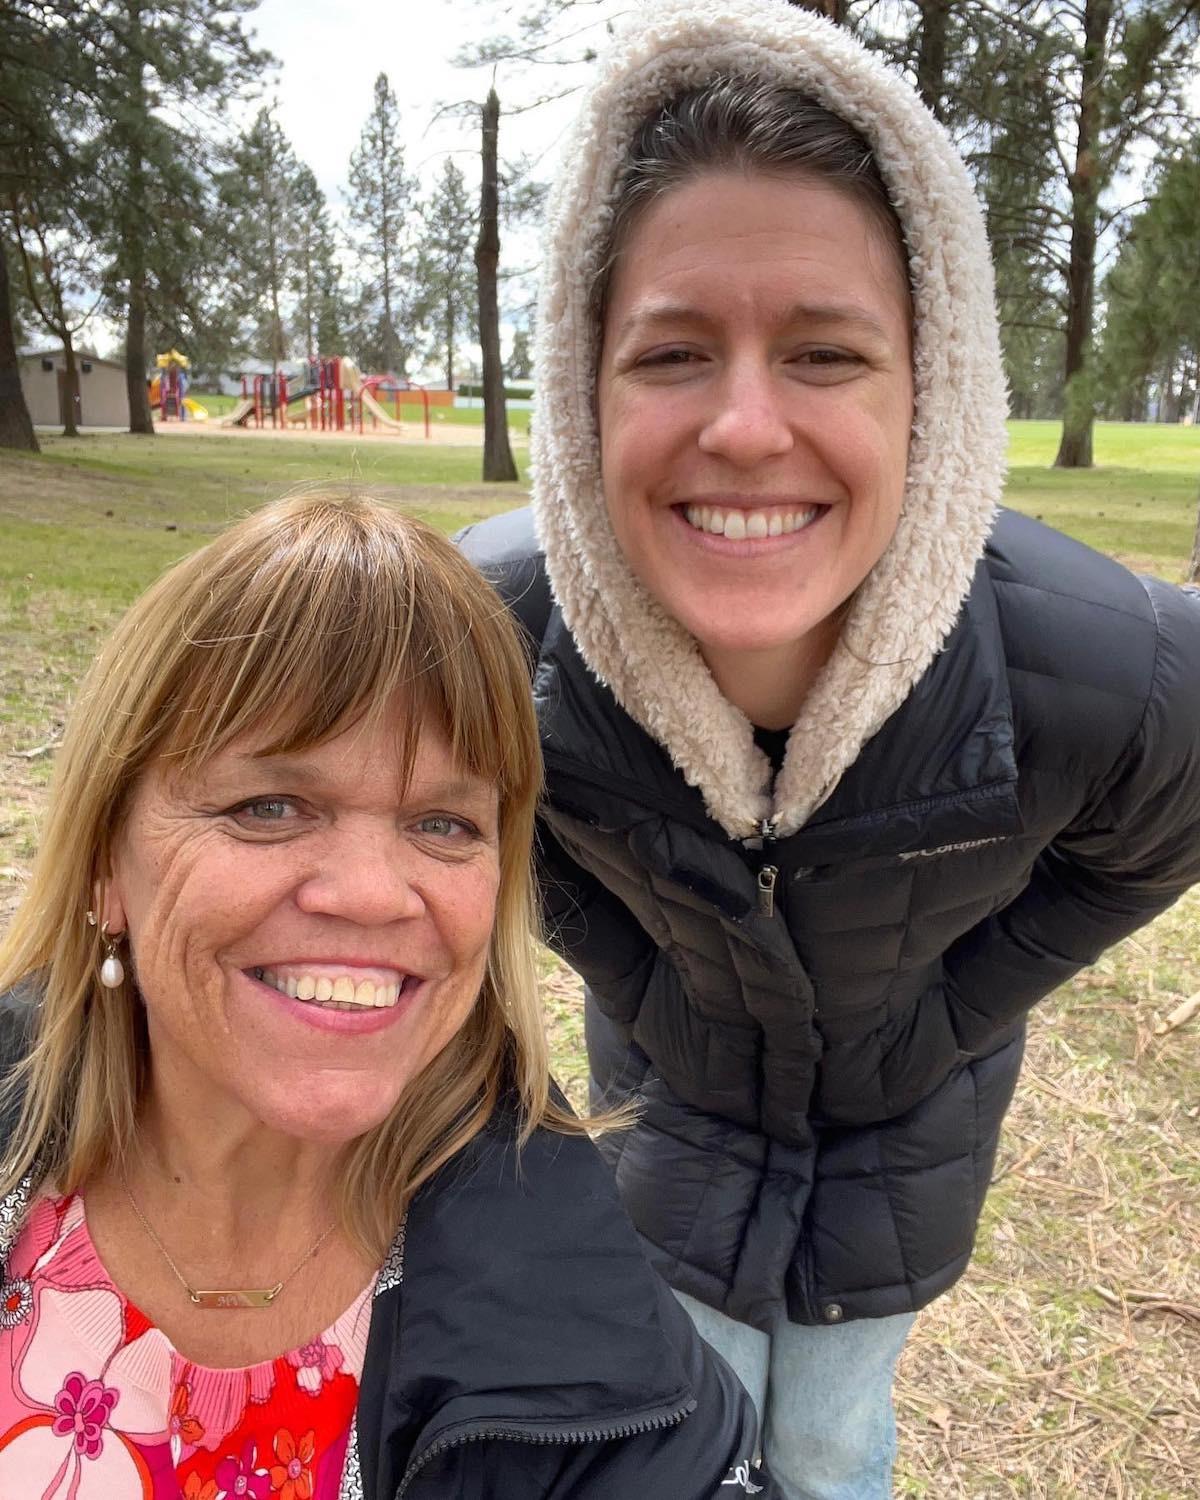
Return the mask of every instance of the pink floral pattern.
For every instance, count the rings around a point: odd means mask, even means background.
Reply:
[[[257,1455],[255,1442],[248,1439],[243,1445],[239,1458],[226,1457],[217,1465],[216,1478],[218,1484],[226,1494],[239,1500],[243,1497],[250,1497],[254,1500],[267,1500],[270,1490],[270,1477],[265,1469],[256,1468]]]
[[[343,1361],[342,1350],[336,1345],[318,1337],[287,1355],[288,1362],[296,1369],[297,1384],[312,1395],[318,1395],[325,1384],[333,1380],[341,1368]]]
[[[89,1380],[81,1373],[76,1371],[68,1375],[63,1387],[55,1397],[54,1408],[59,1414],[52,1424],[52,1430],[59,1436],[71,1435],[77,1454],[90,1459],[96,1458],[103,1448],[103,1433],[120,1393],[96,1380]]]
[[[365,1351],[371,1288],[364,1291],[330,1329],[272,1361],[243,1369],[210,1369],[185,1359],[112,1284],[91,1243],[80,1197],[42,1198],[33,1205],[12,1251],[0,1291],[0,1497],[40,1500],[188,1500],[336,1500]]]

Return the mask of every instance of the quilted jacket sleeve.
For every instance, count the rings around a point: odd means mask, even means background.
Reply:
[[[1200,594],[1153,581],[1145,583],[1157,618],[1157,649],[1151,686],[1137,732],[1105,788],[1089,802],[1087,814],[1065,830],[1039,858],[1028,886],[1012,903],[958,941],[945,956],[945,982],[963,1017],[978,1013],[981,1039],[1015,1018],[1106,949],[1162,912],[1200,879]]]
[[[642,992],[657,955],[656,945],[624,903],[596,878],[573,861],[549,829],[541,827],[538,834],[537,869],[541,893],[545,936],[549,946],[584,977],[589,987],[602,997],[610,990],[619,990],[626,999],[631,990]]]

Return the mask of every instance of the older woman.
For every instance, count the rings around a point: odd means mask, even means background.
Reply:
[[[87,679],[75,708],[32,881],[0,954],[7,1095],[0,1208],[0,1495],[28,1500],[204,1500],[247,1496],[597,1500],[638,1492],[697,1498],[753,1484],[754,1418],[729,1371],[714,1361],[642,1259],[587,1138],[549,1092],[531,949],[529,843],[541,772],[523,657],[511,624],[477,574],[442,537],[372,502],[312,497],[268,506],[177,566],[132,607]]]
[[[1200,878],[1200,607],[1019,516],[1001,513],[1005,396],[985,230],[962,162],[908,86],[837,28],[780,0],[658,0],[619,37],[583,107],[550,214],[539,327],[534,514],[482,524],[463,544],[492,573],[536,639],[535,684],[548,777],[544,880],[559,942],[588,982],[588,1046],[596,1084],[644,1100],[632,1132],[608,1139],[622,1197],[658,1264],[764,1407],[769,1466],[787,1495],[812,1500],[880,1500],[890,1493],[892,1368],[915,1313],[965,1269],[1033,1003]]]

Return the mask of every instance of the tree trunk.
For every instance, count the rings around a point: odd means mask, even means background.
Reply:
[[[844,0],[789,0],[789,3],[799,8],[810,10],[823,15],[838,24],[842,24],[844,9]]]
[[[6,252],[0,243],[0,447],[35,452],[40,451],[20,381],[20,370],[13,327],[11,295]]]
[[[445,325],[446,379],[447,390],[453,391],[454,336],[458,321],[458,314],[454,294],[447,297]]]
[[[482,109],[480,228],[475,253],[479,306],[479,322],[484,400],[484,448],[482,477],[485,482],[515,481],[518,476],[508,437],[504,379],[500,348],[497,280],[499,259],[498,126],[500,107],[497,93],[492,88]]]
[[[63,436],[69,438],[80,436],[76,417],[76,407],[79,390],[79,379],[76,358],[72,336],[64,321],[64,332],[63,345],[65,366],[63,430]]]
[[[939,121],[944,119],[944,103],[947,24],[952,0],[923,0],[919,7],[921,16],[916,67],[918,91],[923,102]]]
[[[1055,467],[1092,467],[1094,407],[1089,381],[1093,313],[1098,204],[1101,181],[1099,161],[1101,94],[1113,0],[1085,0],[1076,159],[1069,181],[1072,204],[1071,242],[1067,282],[1068,304],[1066,339],[1063,429]]]
[[[153,435],[154,431],[146,374],[146,298],[144,258],[139,250],[130,250],[134,261],[130,268],[128,284],[129,305],[128,309],[125,350],[125,367],[129,414],[129,432],[138,435]]]
[[[149,231],[142,149],[133,123],[126,124],[127,197],[121,206],[121,251],[128,298],[125,352],[125,366],[130,434],[153,436],[154,430],[146,376],[147,271],[144,238]],[[127,106],[129,120],[140,119],[148,112],[144,95],[144,59],[141,3],[137,0],[129,0],[126,10],[128,22],[128,57],[127,70],[130,95]]]

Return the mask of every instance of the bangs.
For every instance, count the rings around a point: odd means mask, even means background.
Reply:
[[[134,710],[146,726],[138,759],[170,758],[185,776],[237,740],[254,737],[259,755],[277,755],[312,747],[355,727],[396,727],[398,764],[407,782],[422,728],[438,728],[463,771],[497,785],[501,806],[536,796],[540,773],[526,664],[519,642],[498,596],[443,535],[375,501],[306,496],[267,507],[179,566],[146,596],[147,613],[165,609],[168,638],[148,620],[134,622],[134,645],[160,650],[158,688]],[[136,667],[137,649],[121,653],[127,666]]]

